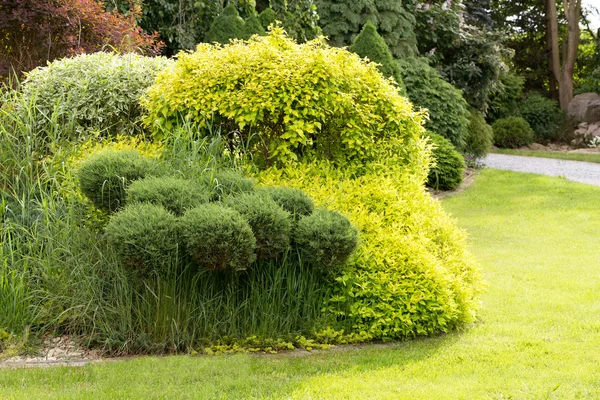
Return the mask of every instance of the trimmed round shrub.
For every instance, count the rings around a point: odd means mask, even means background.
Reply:
[[[223,11],[213,21],[204,39],[205,41],[210,43],[215,42],[223,44],[227,44],[231,39],[245,39],[246,35],[245,22],[240,16],[236,8],[232,3],[223,9]]]
[[[493,143],[493,131],[491,126],[487,124],[481,112],[472,108],[470,113],[468,130],[463,153],[476,159],[485,157],[488,153]]]
[[[133,182],[126,191],[127,197],[127,203],[138,202],[149,203],[161,205],[166,209],[176,215],[182,215],[188,209],[210,201],[210,190],[205,186],[187,179],[176,177],[149,177],[144,179]]]
[[[540,142],[547,142],[556,137],[558,127],[562,114],[557,102],[547,98],[538,93],[532,91],[526,98],[521,101],[520,108],[520,115],[526,120],[533,131],[534,135],[534,140]]]
[[[146,275],[153,273],[158,274],[174,266],[179,257],[179,238],[177,218],[160,205],[138,203],[129,205],[122,210],[112,215],[105,229],[109,243],[116,249],[117,253],[124,264]]]
[[[126,189],[133,181],[142,179],[152,171],[154,165],[152,161],[142,156],[137,151],[121,151],[107,150],[95,154],[82,163],[76,174],[81,191],[96,207],[106,212],[114,212],[124,205]]]
[[[334,272],[347,263],[350,256],[358,246],[358,232],[350,223],[348,219],[338,212],[317,208],[311,215],[301,218],[295,232],[295,242],[303,261],[308,263],[324,273]]]
[[[291,227],[292,229],[290,214],[282,208],[273,200],[267,195],[255,193],[245,193],[235,196],[229,197],[224,200],[225,205],[239,212],[248,222],[253,232],[256,239],[256,255],[259,260],[264,260],[274,258],[288,248],[290,243]]]
[[[378,157],[388,157],[393,145],[409,147],[408,137],[416,138],[422,130],[420,116],[414,112],[410,103],[398,93],[398,88],[377,70],[377,66],[344,49],[332,48],[317,40],[301,44],[287,38],[280,27],[275,27],[265,36],[255,36],[248,41],[237,41],[224,46],[200,44],[195,53],[179,53],[175,67],[160,73],[144,101],[148,109],[147,124],[153,127],[156,136],[171,130],[180,123],[182,116],[209,136],[220,125],[225,132],[236,132],[224,137],[229,147],[235,150],[243,143],[243,148],[259,167],[268,167],[302,159],[332,159],[337,165],[360,164]]]
[[[248,268],[255,259],[254,251],[256,243],[251,227],[243,216],[238,212],[232,209],[224,207],[218,204],[211,203],[198,206],[185,212],[180,221],[182,239],[189,254],[196,263],[207,270],[242,270]]]
[[[141,131],[140,119],[144,111],[139,103],[139,98],[154,81],[158,73],[172,65],[173,61],[160,57],[148,57],[132,54],[119,54],[100,52],[91,54],[84,54],[71,58],[64,58],[53,62],[46,66],[29,72],[23,84],[24,104],[32,104],[35,108],[35,118],[36,128],[43,130],[49,119],[55,119],[61,126],[72,123],[84,129],[96,129],[108,134],[125,133],[137,133]]]
[[[259,190],[269,195],[278,205],[291,214],[294,220],[296,220],[300,217],[312,214],[314,207],[314,202],[308,195],[301,190],[289,187],[263,187]]]
[[[403,81],[408,96],[415,105],[428,110],[429,118],[425,125],[428,130],[433,131],[451,141],[457,149],[462,150],[468,134],[469,116],[468,104],[463,97],[462,92],[443,79],[438,72],[425,61],[417,58],[399,59]]]
[[[528,145],[533,143],[534,137],[533,131],[525,119],[521,117],[506,117],[498,120],[492,124],[495,145],[501,148],[516,148]]]
[[[222,170],[212,171],[205,174],[202,179],[202,183],[210,189],[211,193],[211,200],[216,201],[224,198],[227,196],[242,193],[254,191],[254,185],[252,181],[244,177],[239,173],[233,170],[228,169],[226,170]]]
[[[439,135],[432,133],[427,133],[433,144],[432,156],[434,160],[427,179],[427,186],[437,190],[453,190],[459,187],[463,180],[463,176],[465,168],[465,161],[463,157],[455,148],[450,141]]]

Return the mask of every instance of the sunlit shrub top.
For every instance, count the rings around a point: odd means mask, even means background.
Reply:
[[[194,53],[180,53],[174,68],[166,70],[157,77],[157,81],[148,91],[144,103],[148,109],[147,123],[158,136],[167,132],[184,119],[202,128],[213,128],[222,124],[228,132],[239,130],[240,134],[231,138],[233,143],[244,143],[254,155],[255,161],[270,165],[306,157],[326,158],[340,162],[370,160],[389,156],[390,151],[397,153],[396,145],[418,140],[421,129],[421,114],[414,112],[410,102],[398,94],[397,87],[379,73],[376,66],[343,49],[332,48],[317,40],[300,45],[287,38],[282,28],[274,28],[266,37],[254,37],[248,41],[236,41],[226,46],[201,44]]]

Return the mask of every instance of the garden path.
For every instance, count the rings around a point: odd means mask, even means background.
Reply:
[[[574,181],[593,185],[600,186],[600,164],[587,162],[555,159],[498,154],[489,154],[483,161],[486,166],[494,169],[507,170],[521,172],[526,172],[564,178]]]

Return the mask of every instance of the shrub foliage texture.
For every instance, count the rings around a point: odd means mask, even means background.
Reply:
[[[509,117],[505,118],[499,119],[492,125],[495,145],[502,148],[516,148],[528,145],[532,143],[534,139],[534,133],[526,120],[521,117]]]

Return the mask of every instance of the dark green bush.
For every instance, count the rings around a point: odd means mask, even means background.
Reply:
[[[470,113],[468,133],[466,139],[463,153],[476,159],[482,158],[486,156],[493,143],[493,131],[490,125],[487,124],[481,112],[472,108]]]
[[[575,88],[574,94],[580,94],[584,93],[593,92],[600,94],[600,68],[595,69],[590,75],[584,77],[579,85]]]
[[[368,22],[363,28],[359,35],[357,35],[349,49],[353,52],[378,64],[378,68],[385,77],[393,77],[396,82],[403,88],[402,79],[398,62],[394,59],[387,45],[383,39],[379,34],[375,26],[372,22]]]
[[[519,106],[523,96],[524,78],[513,73],[507,73],[501,77],[501,82],[503,85],[503,90],[495,94],[490,97],[490,105],[487,116],[488,121],[492,122],[498,119],[519,115]]]
[[[113,212],[123,206],[126,194],[126,189],[132,182],[143,178],[154,169],[154,162],[142,156],[137,151],[119,151],[109,150],[95,154],[82,163],[77,173],[77,179],[82,193],[98,208],[107,212]]]
[[[160,205],[148,204],[132,204],[127,206],[122,210],[112,215],[105,229],[109,243],[116,249],[117,253],[124,264],[146,275],[154,273],[159,274],[175,265],[179,257],[179,238],[177,218]]]
[[[242,270],[248,268],[255,259],[254,251],[256,244],[256,240],[246,219],[238,212],[232,209],[224,207],[218,204],[204,204],[187,211],[180,219],[181,234],[188,252],[194,261],[204,268],[210,270]]]
[[[281,207],[267,195],[255,193],[246,193],[235,196],[229,197],[224,200],[225,205],[234,209],[244,216],[250,225],[256,239],[256,253],[259,260],[263,260],[274,258],[288,248],[290,242],[291,226],[291,221],[290,214]]]
[[[520,115],[526,120],[533,131],[535,140],[539,142],[546,142],[556,137],[556,133],[561,117],[561,111],[557,102],[547,98],[536,92],[531,92],[526,98],[522,100],[520,107]]]
[[[317,208],[313,213],[300,219],[295,234],[295,242],[303,260],[324,273],[335,273],[345,264],[358,245],[358,233],[346,217],[334,211]]]
[[[252,15],[245,20],[244,31],[244,39],[247,39],[256,34],[261,35],[265,35],[265,28],[261,24],[260,20],[256,16]]]
[[[226,170],[214,170],[207,173],[203,176],[202,181],[203,184],[210,188],[211,192],[211,200],[216,201],[230,195],[247,192],[251,192],[255,189],[252,181],[244,177],[239,173],[233,170],[228,169]]]
[[[408,58],[399,61],[401,69],[403,82],[408,96],[413,103],[419,107],[429,109],[429,119],[425,125],[427,129],[437,133],[451,141],[458,149],[462,150],[465,144],[465,140],[468,133],[469,116],[468,105],[462,95],[461,91],[442,79],[438,72],[422,59]]]
[[[231,4],[224,8],[220,15],[216,17],[210,27],[210,28],[205,37],[205,41],[210,43],[217,42],[222,44],[226,44],[233,39],[242,39],[246,38],[246,33],[245,22],[240,16],[236,8],[233,4]]]
[[[276,19],[275,13],[272,8],[268,7],[260,13],[258,17],[261,24],[265,31],[266,30],[268,29],[270,25],[275,23]]]
[[[427,183],[428,187],[438,190],[453,190],[459,187],[463,180],[463,175],[465,168],[465,161],[463,157],[448,140],[441,136],[434,133],[428,133],[428,137],[432,140],[433,148],[432,154],[434,161],[434,165],[430,168]]]
[[[296,220],[300,217],[310,215],[314,209],[314,202],[308,195],[301,190],[295,188],[285,187],[265,187],[260,189],[263,192],[269,195],[278,205],[291,214],[294,220]]]
[[[182,215],[187,209],[192,208],[198,205],[209,202],[210,198],[210,189],[203,185],[190,180],[177,177],[150,177],[133,182],[127,190],[127,203],[138,202],[150,203],[160,205],[176,215]]]
[[[534,137],[533,131],[526,120],[520,117],[506,117],[498,120],[492,125],[495,145],[502,148],[516,148],[533,143]]]

